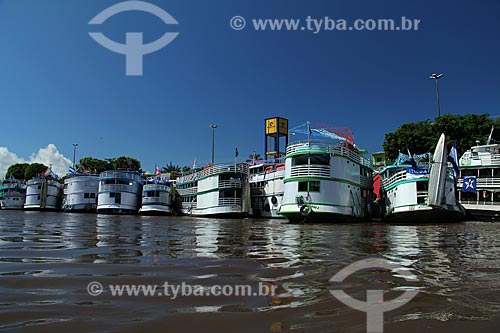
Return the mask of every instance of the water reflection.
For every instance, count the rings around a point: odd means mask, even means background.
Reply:
[[[238,314],[250,312],[256,325],[264,317],[265,330],[291,329],[327,331],[331,321],[342,325],[339,330],[364,330],[361,323],[342,319],[357,315],[333,299],[328,291],[332,287],[327,280],[340,269],[358,259],[369,257],[383,257],[404,267],[419,279],[409,283],[393,272],[361,272],[347,282],[346,289],[363,299],[368,286],[382,285],[394,293],[411,285],[421,291],[416,301],[387,318],[392,323],[420,320],[457,321],[489,320],[497,317],[500,310],[500,281],[497,277],[500,270],[500,232],[496,224],[473,222],[457,224],[423,225],[349,224],[288,224],[278,220],[234,220],[197,218],[122,216],[1,211],[0,216],[0,271],[2,299],[0,303],[6,315],[0,318],[8,322],[4,327],[36,327],[32,322],[42,321],[41,327],[54,328],[55,322],[76,322],[90,329],[92,324],[81,321],[79,313],[83,305],[90,312],[105,312],[106,316],[96,322],[100,328],[128,327],[131,319],[122,313],[137,312],[134,316],[145,322],[162,320],[165,316],[174,321],[181,315],[218,313],[231,314],[242,320]],[[85,291],[86,282],[101,278],[110,283],[160,283],[164,281],[215,284],[262,284],[278,287],[278,294],[272,297],[222,298],[187,298],[166,302],[161,299],[143,298],[135,299],[89,298]],[[16,316],[20,308],[30,310],[21,316]],[[43,306],[46,315],[36,315]],[[262,327],[254,325],[255,331],[262,331]]]

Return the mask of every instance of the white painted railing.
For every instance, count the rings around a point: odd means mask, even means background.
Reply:
[[[241,198],[219,198],[219,206],[228,206],[237,205],[241,205]]]
[[[217,186],[221,189],[226,188],[242,188],[243,186],[243,182],[240,180],[236,180],[236,179],[234,180],[219,180],[219,186]]]
[[[300,165],[298,166],[292,166],[291,169],[291,177],[312,176],[317,176],[330,177],[330,166],[322,165]]]
[[[294,153],[298,153],[302,152],[307,153],[321,152],[326,153],[333,155],[342,156],[347,157],[356,162],[364,166],[372,167],[371,161],[368,159],[362,157],[359,152],[342,142],[338,143],[312,142],[298,142],[293,144],[288,145],[286,152],[287,155]]]
[[[402,170],[396,173],[389,178],[385,179],[382,180],[382,184],[381,184],[383,189],[387,188],[391,186],[400,181],[406,180],[406,169],[402,169]]]

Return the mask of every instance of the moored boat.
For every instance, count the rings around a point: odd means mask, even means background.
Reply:
[[[459,161],[460,169],[460,176],[457,184],[459,191],[459,199],[461,203],[466,209],[469,214],[475,219],[500,219],[500,144],[496,143],[491,144],[491,134],[486,144],[480,146],[479,142],[463,154]]]
[[[74,173],[64,180],[64,192],[62,210],[68,212],[96,212],[99,183],[99,175],[83,173]]]
[[[308,123],[290,130],[294,134],[304,134],[308,136],[307,141],[301,141],[288,144],[286,151],[285,165],[284,194],[283,201],[279,212],[291,221],[304,221],[335,222],[368,219],[370,215],[369,210],[369,201],[372,190],[372,173],[371,162],[362,156],[362,152],[354,145],[354,140],[350,134],[322,127],[312,128]],[[314,137],[316,141],[312,141],[310,137]]]
[[[143,184],[143,179],[140,173],[134,170],[118,169],[120,170],[103,171],[99,177],[99,188],[97,206],[97,213],[117,213],[130,214],[137,213],[141,204],[141,196]]]
[[[195,216],[243,216],[249,213],[250,209],[250,189],[248,183],[248,165],[244,163],[234,164],[219,164],[206,166],[200,171],[180,177],[176,180],[176,190],[180,197],[182,204],[182,213]]]
[[[172,183],[164,177],[157,176],[155,177],[148,177],[143,187],[142,196],[142,205],[139,212],[144,215],[167,215],[172,214],[173,210],[172,191]]]
[[[1,209],[8,210],[15,210],[22,209],[25,203],[26,191],[26,186],[23,182],[11,179],[12,180],[5,180],[0,186],[0,203]]]
[[[252,215],[256,217],[280,218],[284,217],[278,213],[283,199],[284,191],[285,163],[271,163],[264,161],[257,161],[262,163],[254,165],[249,167],[249,181],[251,192],[251,199]]]
[[[24,206],[24,210],[58,210],[61,208],[62,190],[62,184],[53,179],[43,177],[40,178],[29,180],[26,187],[26,200]]]
[[[445,135],[442,134],[432,157],[430,153],[419,155],[407,155],[400,153],[394,165],[388,166],[380,171],[381,183],[380,191],[383,209],[382,217],[387,220],[398,222],[449,222],[459,220],[465,217],[465,210],[456,199],[455,182],[452,169],[448,164]]]

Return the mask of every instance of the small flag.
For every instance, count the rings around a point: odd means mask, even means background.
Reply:
[[[235,157],[238,157],[239,154],[238,149],[236,146],[235,151]]]
[[[417,165],[416,162],[413,157],[409,149],[408,144],[407,142],[406,145],[406,146],[408,154],[410,159],[409,161],[412,166],[413,169],[417,169]]]
[[[457,179],[458,177],[459,172],[458,157],[458,152],[456,146],[456,141],[455,141],[452,148],[451,149],[448,157],[448,161],[451,162],[451,163],[453,167],[454,178]]]
[[[161,171],[159,167],[158,167],[156,163],[155,164],[155,174],[160,175],[161,175]]]
[[[73,166],[70,166],[69,168],[69,172],[70,174],[74,174],[75,172],[75,170]]]
[[[463,183],[462,192],[468,192],[475,193],[476,191],[476,177],[474,176],[466,176],[465,178],[464,176]]]

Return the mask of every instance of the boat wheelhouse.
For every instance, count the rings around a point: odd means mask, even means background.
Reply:
[[[173,210],[172,189],[172,183],[164,177],[158,176],[156,177],[148,177],[143,187],[142,196],[142,205],[139,211],[141,214],[148,215],[167,215],[172,214]]]
[[[250,210],[250,191],[248,183],[248,165],[243,163],[238,164],[226,164],[208,165],[201,170],[188,175],[179,177],[176,182],[176,188],[181,200],[183,213],[195,216],[212,216],[216,215],[227,216],[242,216],[248,214]]]
[[[290,130],[289,132],[308,135],[307,141],[300,141],[287,145],[285,163],[284,196],[279,212],[291,221],[306,221],[335,222],[369,218],[369,201],[372,191],[372,173],[371,162],[363,156],[359,149],[355,147],[352,136],[324,128],[311,128],[309,123]],[[320,139],[317,141],[311,141],[311,136]]]
[[[62,210],[68,212],[96,212],[97,206],[97,201],[99,186],[99,175],[82,173],[74,173],[64,180],[64,192]]]
[[[251,199],[252,215],[257,217],[282,218],[283,216],[278,213],[283,199],[284,191],[285,165],[284,163],[270,163],[263,161],[259,161],[263,163],[255,165],[249,166],[249,182],[251,193]]]
[[[402,222],[426,222],[439,221],[448,222],[465,218],[465,209],[456,201],[455,182],[451,166],[448,166],[444,133],[437,146],[433,158],[430,153],[410,156],[400,153],[394,165],[386,166],[380,173],[381,182],[380,187],[380,195],[382,203],[382,218],[393,221]]]
[[[26,184],[19,181],[14,181],[6,180],[0,187],[0,203],[1,209],[8,210],[13,210],[22,209],[25,203],[26,191]]]
[[[24,206],[24,210],[59,210],[61,206],[62,192],[62,185],[56,180],[44,177],[33,179],[28,181],[26,187],[26,198]]]
[[[459,161],[460,169],[460,175],[457,186],[459,190],[459,200],[473,218],[479,218],[496,219],[500,218],[500,144],[491,144],[481,145],[477,144],[463,154]]]
[[[139,172],[131,170],[114,170],[102,172],[99,177],[99,188],[97,206],[97,213],[137,213],[141,204],[141,196],[143,184],[143,178]]]

